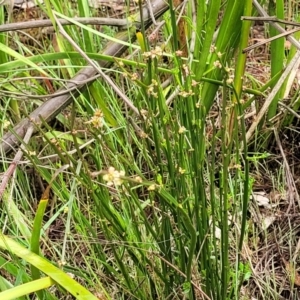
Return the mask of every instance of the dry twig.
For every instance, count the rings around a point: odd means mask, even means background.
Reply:
[[[296,185],[291,172],[288,161],[287,160],[277,131],[276,128],[273,129],[274,133],[275,139],[280,151],[281,155],[283,159],[283,163],[285,171],[286,184],[287,186],[288,192],[287,196],[288,196],[289,205],[286,213],[288,214],[291,208],[293,207],[295,214],[295,195],[298,202],[298,205],[300,205],[300,200]]]
[[[0,32],[4,32],[22,30],[27,29],[38,28],[49,27],[53,27],[51,20],[47,19],[45,20],[38,20],[22,22],[4,24],[0,25]],[[130,26],[130,24],[127,19],[104,18],[95,18],[91,17],[89,18],[74,18],[73,20],[80,23],[84,25],[103,25],[119,27],[123,27]],[[70,25],[74,25],[75,24],[65,19],[58,19],[58,20],[62,26]]]

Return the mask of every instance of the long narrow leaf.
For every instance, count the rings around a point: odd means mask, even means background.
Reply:
[[[76,299],[83,300],[97,300],[97,298],[77,282],[68,275],[45,259],[37,255],[31,251],[25,248],[18,243],[12,239],[4,235],[2,235],[0,239],[0,247],[11,252],[15,255],[23,259],[37,268],[47,275],[66,290],[73,295]]]
[[[26,295],[48,288],[55,284],[55,280],[54,282],[50,277],[45,277],[19,286],[12,288],[0,293],[0,299],[3,300],[13,300]]]

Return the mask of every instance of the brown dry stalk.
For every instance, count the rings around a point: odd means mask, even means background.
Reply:
[[[270,22],[274,22],[283,24],[287,25],[300,26],[300,23],[298,22],[289,21],[285,20],[279,19],[275,16],[263,17],[259,17],[245,16],[241,18],[241,20],[258,21]]]
[[[185,12],[184,13],[185,9],[183,7],[183,10],[179,17],[178,24],[178,36],[179,48],[182,52],[182,56],[185,57],[189,56],[188,55],[188,51],[186,37],[186,23],[185,18],[182,17],[182,16]],[[173,0],[173,2],[174,8],[178,8],[182,5],[184,5],[184,0]]]
[[[287,195],[287,201],[290,203],[286,212],[288,214],[290,211],[292,207],[295,214],[295,197],[299,205],[300,200],[295,181],[294,180],[291,170],[281,143],[278,133],[276,128],[273,129],[276,142],[282,156],[284,169],[286,181]]]

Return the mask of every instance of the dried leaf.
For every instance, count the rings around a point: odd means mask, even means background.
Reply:
[[[262,222],[262,226],[263,230],[265,230],[275,221],[276,217],[274,216],[267,216],[269,217],[265,217]]]
[[[292,264],[285,260],[284,261],[286,270],[291,281],[294,285],[299,286],[300,286],[300,275],[296,270]]]
[[[266,193],[262,192],[257,192],[255,193],[254,193],[252,197],[254,201],[256,201],[258,205],[258,206],[262,206],[267,208],[271,208],[270,202],[269,198],[265,197]]]

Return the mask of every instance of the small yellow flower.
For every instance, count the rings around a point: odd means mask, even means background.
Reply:
[[[156,185],[154,184],[153,184],[148,187],[148,191],[154,191],[156,189]]]
[[[190,71],[188,65],[187,64],[183,64],[182,67],[185,74],[185,76],[186,76],[190,75]]]
[[[118,186],[122,185],[123,181],[122,177],[126,176],[124,171],[118,171],[113,167],[109,167],[107,172],[104,176],[103,174],[103,180],[106,181],[108,186],[112,186],[113,185]]]
[[[181,126],[178,131],[179,134],[185,133],[187,131],[185,127],[183,126]]]
[[[152,59],[160,57],[164,54],[163,53],[162,49],[158,46],[156,46],[155,49],[152,50],[147,52],[144,52],[143,55],[145,58],[146,59],[152,58],[150,59]]]
[[[148,133],[147,135],[144,131],[140,131],[139,134],[139,136],[143,139],[148,138]]]
[[[212,53],[216,51],[217,47],[213,45],[211,45],[210,49],[210,53]]]
[[[141,177],[140,176],[136,176],[135,178],[134,176],[134,180],[138,183],[142,183],[143,181]]]
[[[103,117],[103,114],[101,110],[97,108],[94,113],[94,116],[97,117]]]
[[[6,120],[4,120],[3,125],[3,129],[7,129],[11,124],[10,121]]]
[[[93,116],[89,121],[85,122],[85,124],[92,124],[94,128],[99,128],[103,127],[103,116],[104,116],[102,111],[100,109],[96,109]]]
[[[139,79],[138,74],[137,73],[133,73],[131,77],[131,80],[135,81]]]
[[[152,85],[154,86],[158,86],[158,82],[154,79],[152,79]]]
[[[182,57],[183,55],[183,51],[179,50],[178,49],[175,53],[176,56],[178,57]]]
[[[221,70],[222,66],[222,65],[219,60],[216,60],[214,63],[214,67],[216,68],[220,68]]]
[[[178,170],[180,174],[184,174],[186,171],[186,170],[181,168],[180,166],[179,169],[180,170]]]
[[[154,92],[154,85],[152,84],[148,87],[147,92],[148,93],[146,94],[151,95],[155,98],[158,98],[158,96],[157,92]]]
[[[61,267],[66,265],[66,261],[59,260],[58,263],[59,266]]]
[[[143,109],[142,108],[140,112],[143,116],[147,116],[148,112],[147,110]]]
[[[193,80],[192,81],[191,85],[194,87],[198,85],[199,83],[197,81]]]
[[[232,84],[233,82],[233,78],[228,78],[226,81],[227,84]]]
[[[153,85],[151,85],[148,87],[147,94],[150,95],[153,93],[154,89]]]
[[[153,52],[158,56],[162,56],[163,54],[163,52],[161,48],[162,47],[156,46]]]
[[[195,94],[190,90],[191,91],[186,92],[188,91],[183,91],[179,92],[179,95],[185,98],[188,98],[186,97],[191,96]]]

